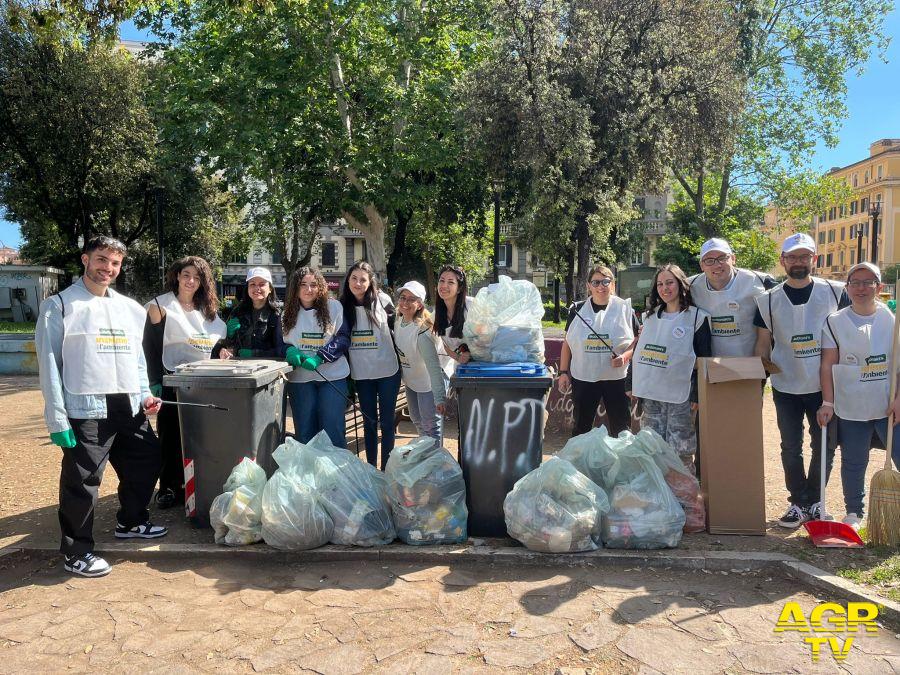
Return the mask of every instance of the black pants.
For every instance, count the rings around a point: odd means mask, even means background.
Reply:
[[[157,416],[157,428],[162,454],[162,464],[159,481],[159,490],[171,489],[177,495],[182,494],[184,489],[184,470],[179,416],[177,406],[164,404]],[[162,398],[167,401],[175,401],[177,397],[175,388],[163,387]]]
[[[622,431],[630,428],[630,420],[629,401],[625,393],[625,379],[617,380],[603,380],[596,382],[585,382],[571,377],[574,421],[572,436],[583,434],[591,430],[600,400],[604,402],[608,420],[608,430],[611,436],[616,436]]]
[[[777,423],[781,437],[781,457],[790,503],[803,507],[808,507],[820,500],[821,431],[816,419],[816,414],[823,400],[821,392],[805,394],[791,394],[773,390],[773,399],[776,411]],[[805,468],[803,457],[803,420],[806,416],[811,442],[811,456],[808,473]],[[830,474],[834,455],[834,446],[829,442],[826,454],[826,482]]]
[[[118,494],[120,508],[117,513],[118,523],[129,528],[147,522],[149,518],[148,506],[160,469],[160,448],[159,443],[143,411],[132,416],[128,395],[107,395],[107,419],[69,419],[77,442],[76,447],[63,449],[58,513],[62,536],[60,550],[67,555],[79,555],[93,551],[93,523],[99,488],[107,461],[111,463],[119,479]]]

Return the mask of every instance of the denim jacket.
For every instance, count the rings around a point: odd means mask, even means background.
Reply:
[[[106,396],[102,394],[75,394],[66,390],[62,380],[62,347],[64,331],[61,299],[55,295],[49,297],[41,303],[35,334],[36,349],[38,357],[40,384],[45,403],[44,418],[50,434],[70,429],[69,419],[105,419],[107,415]],[[132,411],[135,416],[141,409],[143,400],[150,395],[144,352],[138,351],[138,364],[140,392],[129,394]],[[90,294],[83,281],[79,279],[72,286]],[[115,291],[108,289],[108,295],[114,295]]]

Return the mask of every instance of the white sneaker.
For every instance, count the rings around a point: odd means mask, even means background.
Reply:
[[[64,568],[71,573],[87,577],[97,577],[104,576],[111,571],[111,567],[104,559],[94,555],[93,553],[86,553],[79,556],[65,556]]]
[[[850,526],[857,531],[860,529],[862,522],[862,518],[855,513],[849,513],[843,518],[842,522]]]
[[[810,520],[824,520],[829,521],[835,519],[825,511],[824,506],[821,501],[816,503],[812,504],[807,511]]]

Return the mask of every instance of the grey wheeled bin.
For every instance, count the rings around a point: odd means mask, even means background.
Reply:
[[[233,467],[245,457],[252,457],[271,476],[276,467],[271,455],[275,448],[283,441],[285,428],[285,374],[292,369],[287,363],[269,360],[204,360],[178,366],[175,373],[164,376],[164,385],[176,389],[178,402],[197,403],[210,403],[229,409],[225,411],[188,406],[179,406],[179,412],[185,476],[185,508],[187,516],[196,527],[209,527],[209,511],[212,501],[220,494]]]
[[[457,372],[451,379],[451,385],[457,391],[459,431],[459,459],[466,488],[466,500],[469,514],[468,531],[470,536],[507,537],[503,505],[504,499],[517,480],[541,465],[546,395],[553,381],[543,366],[536,364],[478,364],[458,367]]]

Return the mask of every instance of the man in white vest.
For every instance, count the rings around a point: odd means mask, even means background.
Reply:
[[[756,298],[778,284],[770,275],[737,267],[735,254],[727,241],[720,238],[712,238],[703,243],[699,257],[702,273],[689,278],[691,296],[694,304],[710,314],[713,356],[753,356],[756,340],[756,330],[752,322],[757,309]]]
[[[757,313],[754,320],[757,330],[755,354],[770,359],[781,371],[770,375],[778,426],[781,437],[781,456],[790,506],[778,522],[781,527],[796,528],[811,517],[817,518],[820,511],[820,430],[816,415],[822,403],[820,376],[822,329],[829,314],[850,304],[842,283],[810,276],[815,264],[815,243],[809,235],[799,232],[784,240],[780,261],[788,276],[785,281],[757,298]],[[804,416],[807,420],[811,442],[811,457],[808,472],[804,466],[802,449]],[[834,448],[828,448],[826,460],[826,479],[831,470]]]
[[[93,523],[99,488],[107,461],[111,462],[119,478],[116,537],[149,539],[166,535],[166,528],[151,524],[147,507],[160,471],[162,451],[146,416],[158,413],[163,401],[151,395],[142,345],[145,312],[139,304],[109,288],[119,274],[127,249],[116,239],[97,236],[86,243],[81,258],[85,274],[71,286],[42,302],[35,333],[41,388],[45,402],[45,419],[52,443],[63,448],[58,516],[62,533],[61,546],[66,571],[88,577],[104,576],[111,570],[107,562],[94,554]]]

